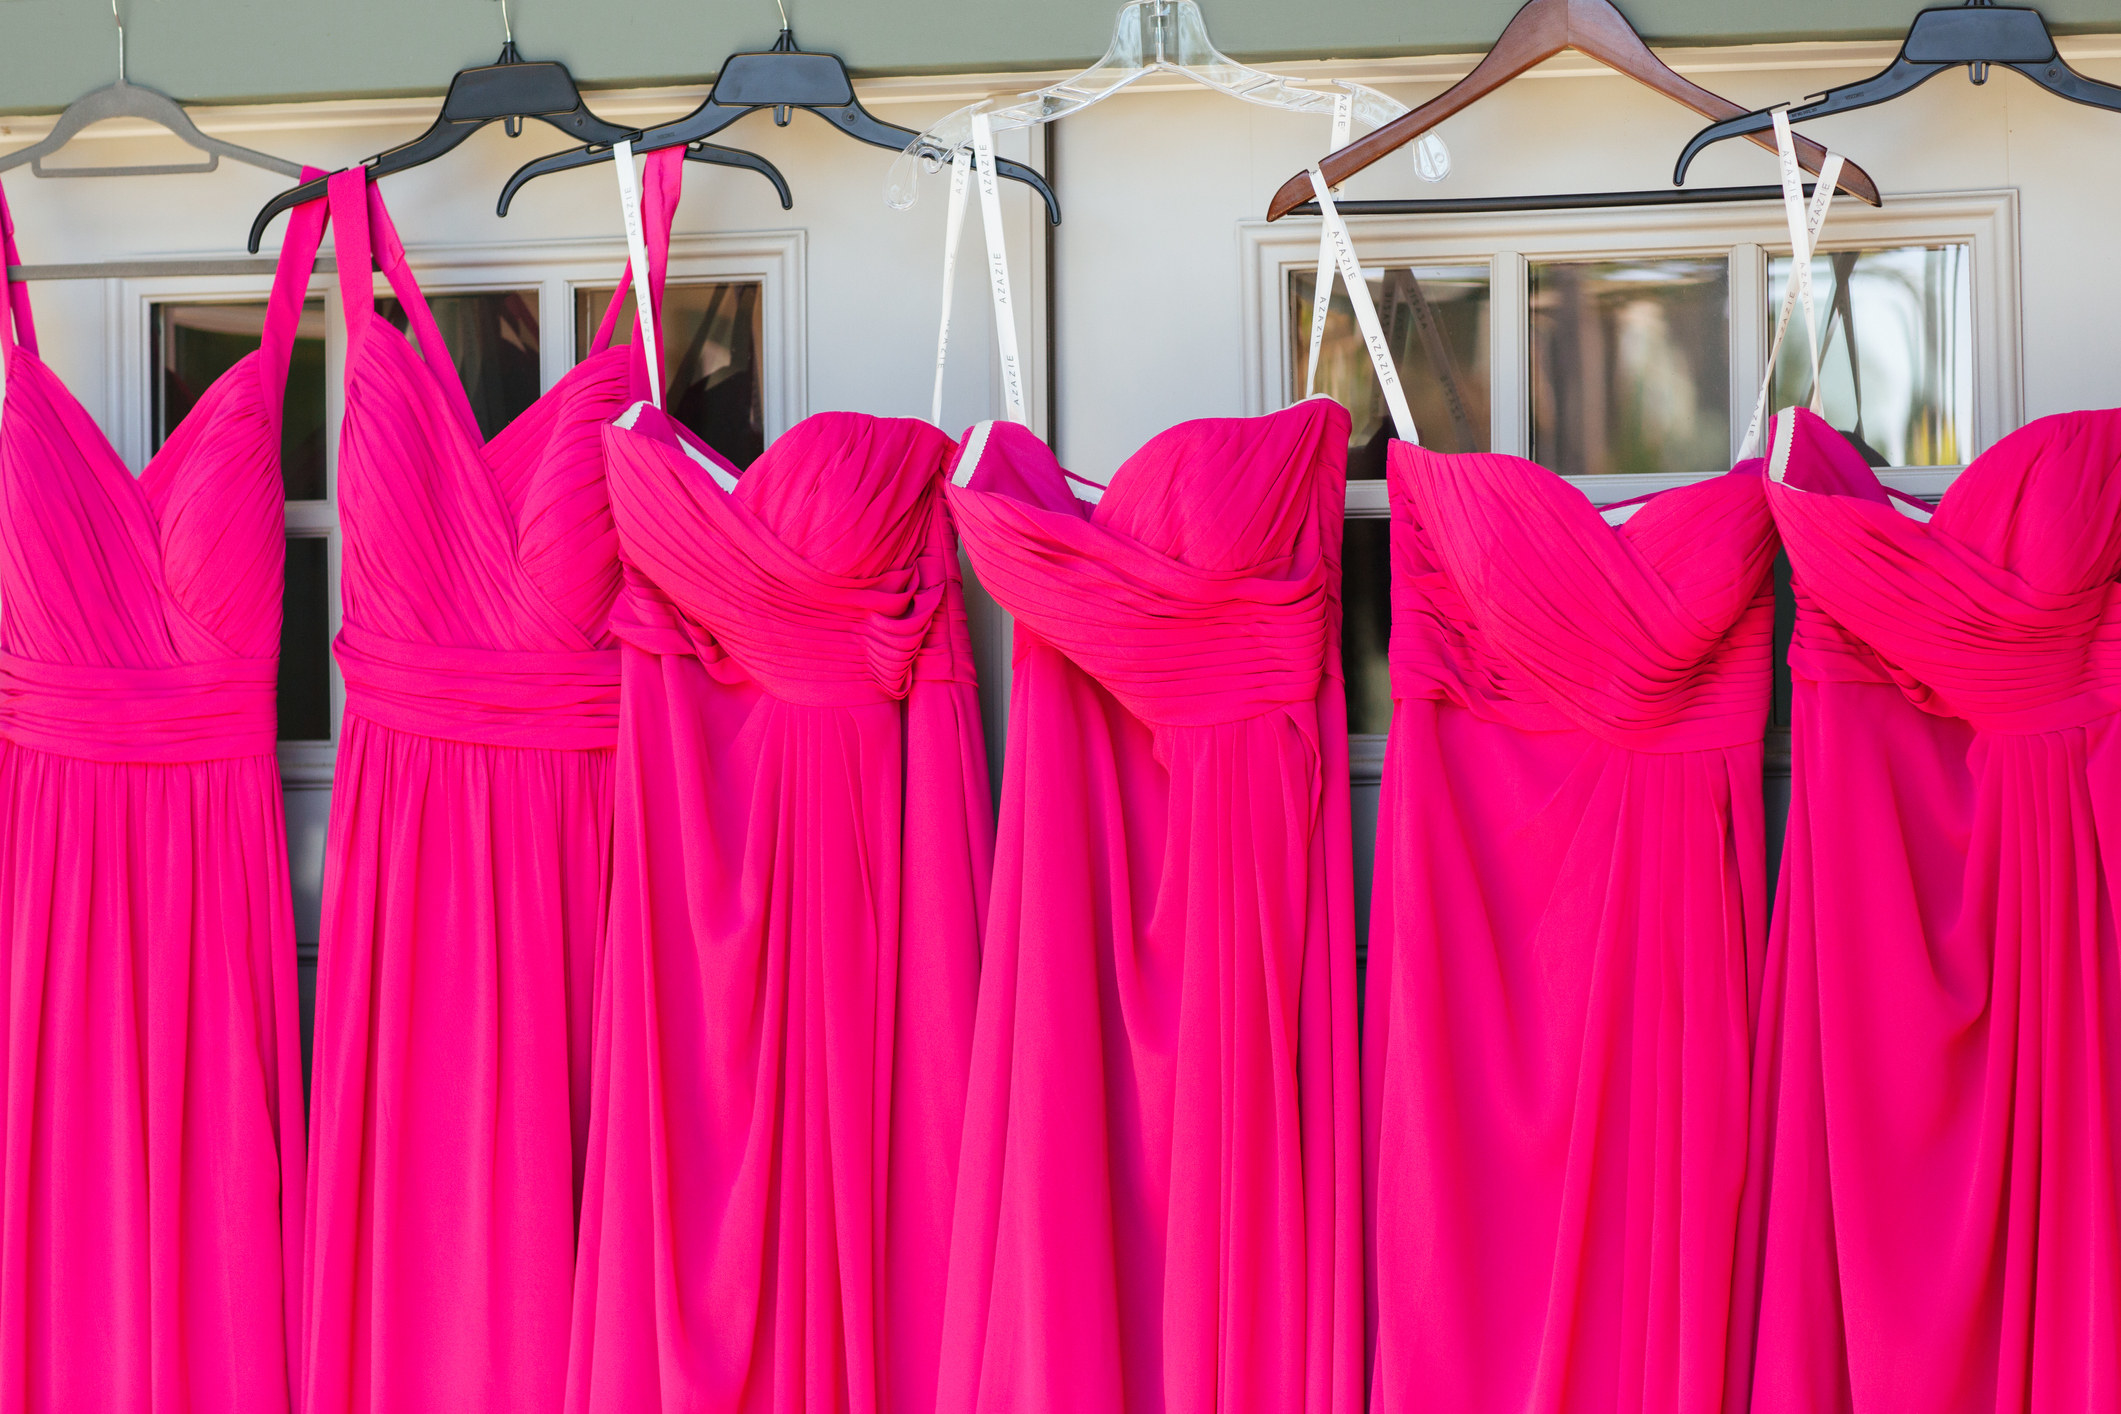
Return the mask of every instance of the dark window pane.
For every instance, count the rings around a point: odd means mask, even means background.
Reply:
[[[1947,466],[1964,464],[1972,446],[1973,362],[1969,247],[1958,244],[1827,253],[1813,259],[1814,303],[1820,325],[1825,416],[1849,437],[1874,466]],[[1810,355],[1801,306],[1795,311],[1776,365],[1771,407],[1781,408],[1807,399],[1810,385]],[[1792,263],[1786,255],[1770,261],[1768,329],[1778,316]]]
[[[1366,272],[1368,286],[1424,446],[1450,453],[1490,448],[1489,278],[1483,267],[1393,267]],[[1387,444],[1395,433],[1345,286],[1336,280],[1321,348],[1317,391],[1333,396],[1351,410],[1352,420],[1349,479],[1383,479]],[[1292,340],[1290,402],[1306,395],[1316,270],[1296,270],[1289,277],[1289,325]]]
[[[674,417],[741,469],[763,452],[764,440],[760,355],[762,340],[761,286],[755,282],[669,284],[664,295],[664,343],[659,351],[668,410]],[[576,360],[586,358],[613,294],[611,287],[576,290]],[[614,334],[614,343],[631,343],[635,329],[634,300],[628,289]]]
[[[1353,734],[1382,734],[1389,731],[1393,703],[1388,654],[1391,627],[1390,596],[1390,521],[1379,516],[1347,519],[1343,555],[1343,669],[1347,685],[1349,730]]]
[[[278,672],[278,736],[282,741],[321,741],[330,739],[329,541],[320,537],[289,537],[286,543],[286,566],[281,647]]]
[[[152,322],[156,376],[153,380],[153,446],[159,448],[219,376],[260,345],[266,304],[260,303],[165,303],[154,305]],[[305,302],[291,358],[285,396],[281,464],[287,500],[320,500],[326,497],[324,301],[317,299]]]
[[[325,848],[328,832],[331,792],[327,786],[294,786],[283,791],[295,922],[297,980],[305,1098],[309,1095],[313,1042]]]
[[[1531,425],[1533,459],[1564,475],[1709,472],[1729,467],[1729,263],[1727,257],[1585,262],[1534,262],[1530,267]]]
[[[433,317],[459,373],[482,435],[490,440],[536,400],[542,391],[538,297],[535,289],[428,295]],[[398,300],[378,298],[377,309],[395,327],[406,331],[409,322]]]

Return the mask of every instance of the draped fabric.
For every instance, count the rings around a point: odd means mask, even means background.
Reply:
[[[644,406],[605,434],[627,586],[615,615],[623,660],[614,897],[598,1004],[591,1138],[568,1389],[570,1411],[931,1411],[934,1400],[941,1290],[992,841],[992,812],[957,555],[940,483],[950,439],[925,422],[837,413],[812,416],[779,438],[741,477],[661,411]]]
[[[0,303],[5,395],[0,411],[0,937],[6,949],[5,1118],[0,1123],[0,1407],[12,1411],[287,1410],[291,1403],[304,1167],[293,917],[274,736],[284,546],[279,458],[285,373],[324,217],[318,202],[293,214],[259,349],[218,378],[137,479],[38,353],[26,290],[14,284]],[[12,224],[0,198],[0,267],[19,263]]]
[[[1513,456],[1437,454],[1398,442],[1390,450],[1394,713],[1384,771],[1365,1010],[1365,1131],[1373,1312],[1372,1406],[1460,1411],[1715,1411],[1720,1407],[1733,1235],[1746,1155],[1749,959],[1757,959],[1767,923],[1761,744],[1769,704],[1773,537],[1757,461],[1713,480],[1657,494],[1617,527],[1553,472]]]
[[[590,356],[490,443],[483,443],[463,388],[378,195],[358,167],[331,179],[330,210],[348,326],[338,496],[344,538],[343,629],[336,648],[348,691],[329,822],[313,1072],[304,1403],[310,1414],[413,1410],[556,1411],[561,1403],[587,1103],[594,965],[608,891],[618,664],[607,616],[620,582],[599,429],[647,387],[639,353],[612,345],[610,314]],[[651,160],[647,195],[652,284],[659,288],[682,153]],[[410,319],[410,338],[376,313],[370,269],[379,264]]]
[[[1762,1003],[1731,1406],[1757,1411],[2083,1411],[2121,1407],[2121,983],[2112,890],[2121,873],[2121,742],[2121,411],[2045,417],[2004,439],[1960,475],[1927,525],[1899,513],[1848,444],[1808,412],[1785,416],[1776,429],[1784,478],[1767,489],[1795,574],[1794,793]]]
[[[986,938],[949,1273],[939,1411],[1352,1414],[1362,1408],[1359,1135],[1347,736],[1337,645],[1347,412],[1324,399],[1261,418],[1188,422],[1159,436],[1121,467],[1092,510],[1043,444],[1011,422],[976,428],[953,474],[950,502],[978,579],[1017,619],[993,911]]]

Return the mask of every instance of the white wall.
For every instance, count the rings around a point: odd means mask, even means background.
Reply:
[[[1323,119],[1290,116],[1196,91],[1120,96],[1070,119],[1055,139],[1066,219],[1056,238],[1059,446],[1069,464],[1102,477],[1155,432],[1183,418],[1240,412],[1243,384],[1237,223],[1260,218],[1274,189],[1318,155],[1327,138]],[[2079,407],[2121,405],[2121,115],[2067,103],[2000,69],[1984,87],[1950,73],[1896,102],[1813,125],[1807,130],[1863,165],[1887,195],[2014,187],[2021,189],[2024,405],[2028,418]],[[1419,183],[1398,154],[1350,182],[1347,197],[1478,196],[1667,187],[1678,152],[1703,120],[1633,81],[1570,55],[1493,94],[1440,127],[1455,161],[1451,177],[1434,187]],[[1888,45],[1703,51],[1670,56],[1694,80],[1748,106],[1787,100],[1875,73],[1892,55]],[[1694,166],[1688,185],[1772,183],[1775,158],[1741,141],[1715,147]],[[2121,84],[2121,43],[2076,40],[2064,46],[2087,75]],[[1442,81],[1382,85],[1411,106],[1446,87]]]

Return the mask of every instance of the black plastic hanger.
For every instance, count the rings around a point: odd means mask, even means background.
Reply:
[[[369,182],[429,162],[460,145],[472,133],[494,121],[505,121],[510,137],[520,134],[522,119],[534,118],[582,140],[603,144],[641,137],[639,131],[609,123],[590,112],[566,65],[554,61],[522,61],[510,32],[495,64],[465,69],[454,76],[439,114],[427,131],[414,139],[366,161]],[[788,186],[776,168],[763,157],[737,149],[704,144],[690,158],[756,171],[775,185],[784,210],[793,204]],[[275,196],[259,213],[251,227],[249,249],[256,253],[265,229],[275,215],[326,194],[328,178],[308,182]],[[508,198],[504,194],[499,210],[505,215]]]
[[[792,109],[809,110],[858,140],[896,152],[903,151],[919,134],[873,117],[860,104],[843,61],[835,54],[801,51],[785,26],[771,50],[733,54],[725,61],[706,100],[689,115],[642,132],[633,146],[640,153],[685,144],[688,160],[703,160],[704,140],[757,109],[772,108],[776,125],[786,126]],[[505,215],[515,193],[532,178],[609,159],[609,139],[591,139],[591,145],[538,158],[518,170],[504,186],[498,209]],[[1045,202],[1051,222],[1061,221],[1057,198],[1042,176],[1030,167],[1005,159],[996,159],[998,174],[1031,186]]]
[[[2077,74],[2060,56],[2039,11],[2027,7],[1993,5],[1989,0],[1970,0],[1963,6],[1928,8],[1917,14],[1892,65],[1871,78],[1826,91],[1807,104],[1789,109],[1788,118],[1794,123],[1860,109],[1895,99],[1951,68],[1969,66],[1972,83],[1985,84],[1991,64],[2013,69],[2054,94],[2079,103],[2121,113],[2121,88]],[[1762,110],[1714,123],[1691,139],[1678,159],[1674,181],[1683,182],[1691,162],[1707,147],[1724,139],[1755,134],[1772,126],[1772,110]]]

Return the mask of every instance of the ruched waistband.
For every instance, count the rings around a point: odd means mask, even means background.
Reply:
[[[334,645],[347,685],[347,712],[396,730],[447,740],[517,748],[600,749],[616,747],[618,723],[619,655],[616,649],[545,652],[490,650],[399,641],[347,624]]]
[[[117,763],[179,764],[271,754],[276,749],[276,660],[219,660],[159,668],[130,668],[52,664],[0,653],[0,736],[37,751],[87,760]]]
[[[1644,753],[1667,754],[1757,746],[1767,725],[1772,689],[1770,601],[1763,598],[1747,611],[1713,650],[1693,664],[1625,664],[1612,651],[1576,666],[1577,678],[1540,681],[1532,667],[1485,642],[1476,626],[1455,618],[1402,577],[1395,584],[1390,671],[1394,700],[1436,699],[1460,706],[1478,718],[1528,732],[1583,731],[1615,747]]]
[[[760,616],[749,622],[715,626],[694,621],[650,581],[629,569],[625,586],[610,612],[611,633],[627,646],[659,657],[694,657],[718,681],[751,681],[781,701],[804,706],[855,707],[900,702],[918,682],[976,682],[962,606],[946,599],[940,581],[909,597],[913,608],[898,619],[875,614],[837,618],[812,606],[785,605],[785,617]]]
[[[1928,670],[1938,682],[1916,669],[1894,663],[1809,602],[1800,587],[1789,664],[1796,680],[1819,683],[1872,683],[1893,686],[1914,706],[1931,715],[1960,719],[1981,732],[2033,734],[2081,727],[2121,712],[2121,635],[2104,629],[2053,648],[2036,642],[2001,642],[1967,664],[1932,664]]]

